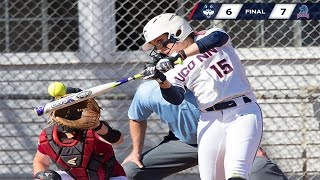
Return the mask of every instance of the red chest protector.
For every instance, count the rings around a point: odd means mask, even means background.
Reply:
[[[86,180],[90,179],[103,180],[108,179],[113,176],[126,176],[122,168],[116,160],[114,154],[112,146],[99,140],[93,130],[89,130],[78,133],[78,136],[70,143],[64,143],[59,139],[58,134],[58,126],[54,125],[49,127],[42,131],[39,138],[39,142],[41,147],[57,166],[60,169],[65,171],[74,178],[78,180]]]

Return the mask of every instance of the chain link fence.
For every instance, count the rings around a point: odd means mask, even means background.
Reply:
[[[32,111],[34,107],[48,102],[47,87],[52,81],[61,81],[71,86],[85,89],[138,73],[143,68],[143,63],[149,60],[148,52],[141,52],[140,47],[143,43],[142,28],[151,18],[164,12],[175,12],[186,18],[197,1],[167,0],[139,0],[133,1],[123,0],[3,0],[0,3],[0,85],[2,90],[0,94],[0,162],[0,179],[30,179],[32,174],[32,162],[37,146],[37,137],[46,124],[47,116],[39,117]],[[320,122],[319,86],[320,82],[320,21],[258,20],[251,21],[233,20],[225,21],[190,21],[195,30],[201,30],[216,26],[223,28],[229,33],[242,61],[245,65],[248,76],[263,111],[264,121],[264,132],[262,144],[270,156],[291,179],[320,179]],[[98,97],[99,104],[103,107],[102,118],[125,134],[125,143],[116,148],[116,155],[120,162],[131,152],[131,140],[129,135],[127,111],[136,88],[143,80],[136,80],[116,88],[111,92]],[[167,126],[159,122],[154,114],[149,123],[145,144],[145,149],[156,145],[167,132]],[[196,166],[166,179],[196,179],[193,175],[199,173]],[[241,4],[250,1],[233,1]],[[231,1],[210,1],[215,2],[227,3]]]

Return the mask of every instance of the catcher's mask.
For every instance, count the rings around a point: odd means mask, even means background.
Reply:
[[[93,99],[90,99],[83,101],[67,107],[57,110],[53,111],[50,116],[50,120],[55,123],[61,126],[65,126],[64,130],[68,131],[72,131],[72,129],[88,129],[96,125],[97,121],[99,121],[100,115],[100,108],[96,101]]]

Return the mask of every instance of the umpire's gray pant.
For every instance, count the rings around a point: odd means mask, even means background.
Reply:
[[[123,165],[123,167],[129,180],[160,180],[168,176],[186,169],[198,165],[198,154],[196,145],[190,145],[174,139],[169,139],[166,137],[164,141],[157,146],[147,151],[142,154],[142,163],[144,164],[144,168],[140,168],[134,163],[130,162]]]

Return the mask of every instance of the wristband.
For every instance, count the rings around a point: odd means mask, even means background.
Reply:
[[[161,84],[164,84],[164,82],[166,79],[166,77],[163,73],[159,72],[160,73],[162,74],[159,74],[159,78],[156,79],[157,82]]]
[[[108,129],[108,133],[104,135],[100,135],[102,138],[111,143],[116,143],[121,137],[121,132],[117,130],[112,129],[109,124],[105,123],[102,123],[106,125]]]
[[[99,123],[100,123],[99,126],[91,130],[95,131],[99,131],[102,127],[103,123],[102,124],[100,120]]]
[[[187,56],[184,50],[180,50],[179,52],[178,50],[178,53],[183,60],[184,60],[188,57]]]

